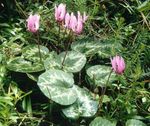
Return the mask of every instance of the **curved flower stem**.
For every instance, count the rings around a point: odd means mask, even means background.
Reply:
[[[106,85],[102,91],[102,95],[99,102],[99,110],[102,106],[103,100],[106,90],[106,89],[108,85],[111,74],[113,71],[114,70],[111,70],[108,76],[108,78],[106,84]]]
[[[59,26],[59,41],[60,39],[60,24]]]
[[[64,42],[65,35],[67,32],[67,28],[65,28],[63,34],[63,40]]]
[[[72,41],[72,37],[73,35],[71,31],[70,30],[68,37],[69,35],[69,39],[67,47],[65,51],[65,55],[62,62],[62,70],[64,65],[64,64],[68,51],[70,44],[71,46]]]
[[[60,47],[61,48],[62,41],[61,36],[61,25],[63,25],[62,22],[57,22],[58,30],[58,42],[57,40],[58,49]],[[60,53],[60,50],[58,50],[58,53]]]
[[[60,27],[60,23],[57,22],[58,28],[58,43],[60,40],[60,32],[61,28]]]
[[[38,45],[39,55],[41,64],[42,62],[42,57],[40,49],[40,43],[39,36],[39,32],[37,32],[37,37]]]

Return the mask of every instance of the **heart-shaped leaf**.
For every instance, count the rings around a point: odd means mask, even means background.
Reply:
[[[131,119],[127,120],[127,121],[125,126],[145,126],[147,125],[142,122],[142,121],[134,119]]]
[[[61,69],[62,65],[61,66],[61,61],[57,54],[54,52],[50,52],[48,58],[47,57],[45,61],[44,59],[44,66],[46,70],[53,69]]]
[[[86,58],[84,54],[74,51],[69,51],[66,53],[67,52],[62,52],[61,54],[53,56],[51,56],[45,60],[44,64],[46,69],[48,70],[49,69],[62,69],[67,72],[70,72],[75,73],[80,71],[84,66],[86,62]]]
[[[120,39],[112,38],[106,39],[96,40],[88,38],[84,38],[79,40],[78,40],[72,44],[72,47],[71,45],[72,50],[74,50],[80,52],[84,54],[88,57],[93,56],[96,54],[98,54],[100,57],[105,58],[110,58],[108,57],[113,56],[120,52],[120,51],[122,48],[121,43],[120,45],[121,41],[120,43],[121,40]]]
[[[54,70],[48,70],[39,76],[38,82],[38,86],[39,86],[41,90],[44,94],[46,96],[50,99],[54,101],[59,104],[64,105],[69,105],[75,102],[77,98],[76,93],[73,89],[74,82],[72,74],[67,73],[60,70],[56,70],[52,69]]]
[[[8,69],[16,72],[28,73],[37,72],[44,70],[44,66],[40,63],[38,62],[34,62],[36,63],[28,61],[20,57],[17,57],[8,62],[7,67]]]
[[[92,55],[95,55],[98,51],[100,49],[100,45],[99,42],[96,41],[92,39],[88,38],[84,38],[82,39],[81,39],[75,42],[71,45],[72,50],[74,50],[84,54],[88,57]]]
[[[14,56],[15,55],[19,55],[21,52],[22,45],[16,44],[18,43],[11,42],[5,43],[5,42],[1,44],[0,47],[0,51],[4,53],[5,53],[7,49],[9,53],[9,54]]]
[[[39,55],[39,53],[38,45],[32,44],[33,45],[29,45],[23,48],[22,53],[22,57],[23,55],[24,59],[30,60],[28,61],[39,62],[40,60],[40,55],[41,54],[42,59],[45,59],[47,56],[49,52],[48,48],[44,46],[39,45],[41,46],[39,46],[40,48],[40,53]]]
[[[68,107],[67,107],[63,109],[62,110],[62,111],[66,117],[74,119],[78,119],[80,117],[91,117],[95,115],[98,109],[98,100],[96,100],[93,94],[89,91],[85,89],[81,88],[77,86],[74,86],[74,90],[76,91],[77,97],[78,97],[76,102]]]
[[[64,52],[59,55],[61,63],[63,64],[63,70],[67,71],[68,72],[74,72],[72,73],[78,72],[83,68],[86,62],[86,58],[84,54],[74,51],[69,51],[68,50],[67,55],[66,52]],[[65,61],[64,58],[64,56],[65,57]],[[64,60],[64,64],[63,62]],[[66,55],[66,58],[65,56]]]
[[[90,124],[89,126],[116,126],[116,123],[114,122],[112,122],[105,118],[100,117],[96,117]]]
[[[108,77],[111,71],[111,67],[106,66],[102,65],[96,65],[94,66],[93,66],[87,69],[87,75],[91,78],[89,79],[94,81],[92,82],[97,86],[106,86],[106,83],[108,79]],[[109,82],[113,82],[111,81],[115,80],[115,74],[113,73],[111,73],[111,75],[109,79]]]
[[[120,53],[122,48],[121,41],[120,39],[112,38],[108,38],[110,39],[105,39],[100,41],[99,44],[100,44],[100,48],[98,52],[99,57],[104,58],[110,58],[112,56],[117,55],[115,54]]]

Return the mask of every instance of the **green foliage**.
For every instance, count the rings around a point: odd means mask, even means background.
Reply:
[[[94,56],[96,54],[97,54],[101,57],[104,58],[108,58],[112,55],[113,56],[118,53],[119,53],[119,52],[122,48],[121,44],[119,40],[113,38],[105,39],[98,40],[94,40],[90,38],[84,38],[82,39],[81,39],[73,43],[71,47],[73,50],[78,51],[85,54],[87,57]]]
[[[45,63],[45,67],[48,71],[48,69],[58,68],[56,69],[62,69],[67,72],[70,72],[75,73],[80,71],[84,66],[86,62],[86,58],[84,54],[74,51],[69,51],[66,53],[67,52],[63,52],[58,55],[53,56],[53,54],[49,54],[51,55],[45,60],[44,65]],[[65,56],[65,60],[64,58]]]
[[[75,102],[77,98],[76,93],[73,89],[74,82],[72,74],[69,74],[64,72],[60,70],[47,70],[46,72],[39,76],[38,85],[43,93],[50,99],[62,105],[69,105]]]
[[[16,104],[19,100],[23,93],[17,86],[14,82],[11,82],[9,88],[10,92],[9,90],[8,93],[6,93],[2,91],[0,93],[1,93],[0,100],[0,124],[6,125],[7,126],[7,125],[16,124],[18,119],[19,119],[19,114],[18,116],[16,109],[15,111],[15,106]]]
[[[66,117],[74,119],[78,119],[80,117],[91,117],[95,115],[98,109],[98,98],[96,99],[94,98],[94,94],[93,94],[89,91],[85,89],[81,88],[77,86],[74,86],[74,89],[76,93],[77,97],[77,98],[76,102],[71,105],[70,106],[63,109],[62,110]]]
[[[149,11],[150,9],[150,1],[148,0],[144,2],[137,8],[139,11]]]
[[[110,0],[73,0],[41,1],[37,0],[21,1],[14,0],[14,1],[3,0],[0,4],[0,35],[0,125],[5,126],[13,125],[24,126],[56,125],[57,126],[78,126],[82,125],[97,126],[146,126],[150,125],[150,79],[150,68],[149,64],[150,58],[150,47],[149,43],[150,39],[149,32],[150,28],[149,21],[149,0],[144,2],[140,0],[131,0],[127,1],[119,0],[114,1]],[[84,25],[84,29],[81,35],[77,35],[64,28],[64,23],[56,22],[54,17],[54,6],[64,2],[69,13],[74,12],[75,16],[79,10],[82,15],[85,11],[88,16],[88,20]],[[40,27],[38,33],[28,33],[26,26],[26,20],[30,13],[34,14],[36,13],[40,15]],[[124,58],[126,65],[126,69],[122,75],[118,75],[112,70],[110,58],[118,54]]]
[[[39,52],[38,47],[37,45],[31,45],[24,47],[22,50],[22,57],[24,57],[24,59],[34,62],[39,62],[40,60]],[[42,59],[45,59],[49,52],[48,48],[47,48],[44,46],[40,46],[40,52]]]
[[[90,80],[92,80],[94,84],[94,85],[102,87],[109,86],[107,85],[106,84],[107,80],[110,72],[111,72],[111,68],[106,66],[100,65],[96,65],[94,66],[93,66],[87,69],[87,75],[89,76]],[[109,81],[111,84],[114,80],[115,82],[115,75],[116,74],[112,73],[110,78]]]
[[[25,58],[19,57],[17,57],[8,62],[7,67],[8,69],[13,71],[27,73],[38,72],[44,70],[44,68],[42,64],[36,62],[34,63],[30,61],[23,59]]]
[[[104,118],[100,117],[96,117],[90,124],[90,126],[109,126],[107,125],[112,126],[116,126],[116,124]]]
[[[126,126],[146,126],[146,124],[145,124],[141,121],[133,119],[131,119],[126,122]]]

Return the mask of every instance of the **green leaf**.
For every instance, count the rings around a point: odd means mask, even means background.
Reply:
[[[7,104],[11,106],[13,106],[13,102],[12,104],[13,98],[9,96],[5,96],[4,98],[4,96],[0,96],[0,108],[1,106],[6,107],[6,103]]]
[[[38,62],[34,62],[36,63],[28,61],[20,57],[15,57],[17,58],[11,59],[12,60],[8,62],[7,67],[9,70],[17,72],[27,73],[38,72],[44,70],[44,66],[40,63]]]
[[[14,56],[14,55],[18,55],[21,54],[21,48],[22,48],[22,45],[20,45],[16,43],[13,43],[13,42],[8,42],[8,43],[5,43],[5,42],[0,45],[0,51],[2,51],[3,53],[6,53],[7,52],[9,55],[13,55]],[[7,51],[6,51],[7,50]]]
[[[28,77],[32,80],[36,82],[38,81],[39,73],[29,73],[31,74],[27,73],[26,73]]]
[[[113,38],[108,38],[110,39],[105,39],[101,41],[100,41],[99,45],[100,43],[100,48],[98,52],[99,57],[104,58],[110,58],[110,57],[115,55],[120,52],[121,52],[122,46],[121,45],[121,41],[119,39]]]
[[[0,83],[1,85],[6,78],[7,72],[7,71],[5,66],[1,64],[0,65]]]
[[[69,105],[75,102],[77,98],[76,93],[73,89],[74,82],[72,74],[66,73],[60,70],[47,70],[46,72],[40,75],[38,81],[38,85],[41,90],[44,94],[46,96],[50,99],[54,101],[59,104],[64,105]]]
[[[39,62],[40,61],[40,57],[39,52],[38,45],[32,44],[33,45],[29,45],[23,48],[22,52],[23,54],[21,55],[25,58],[24,59],[35,62]],[[42,59],[45,59],[47,56],[49,52],[48,48],[44,46],[41,46],[40,44],[40,51]]]
[[[142,122],[142,121],[134,119],[131,119],[127,120],[127,121],[125,126],[145,126],[147,125]]]
[[[120,52],[120,51],[122,48],[121,43],[120,45],[121,41],[120,40],[115,38],[103,39],[99,40],[95,40],[88,38],[84,38],[82,39],[81,39],[75,42],[71,45],[72,50],[74,50],[80,52],[84,54],[88,57],[93,56],[96,54],[98,54],[100,57],[105,58],[109,58],[111,56],[115,55]]]
[[[17,57],[13,59],[12,59],[8,62],[7,67],[8,69],[13,71],[27,73],[38,72],[44,70],[44,66],[41,62],[40,64],[40,59],[38,47],[39,46],[35,45],[31,44],[33,45],[29,45],[23,48],[22,52],[22,56],[21,57]],[[49,52],[49,51],[46,47],[42,46],[40,46],[40,51],[42,56],[42,60],[46,58]]]
[[[150,9],[150,0],[148,0],[144,2],[137,8],[138,10],[139,11],[149,11]]]
[[[31,100],[30,96],[27,96],[23,98],[22,104],[22,108],[26,111],[27,111],[27,112],[31,117],[32,115],[32,107]]]
[[[116,123],[109,121],[109,120],[102,117],[96,117],[90,124],[89,126],[116,126]]]
[[[62,52],[61,54],[57,55],[51,56],[44,61],[44,65],[47,70],[50,69],[62,69],[67,72],[70,72],[75,73],[80,71],[84,66],[86,62],[86,58],[84,54],[74,51],[68,51],[66,55],[66,52]],[[64,59],[65,56],[65,61]],[[63,68],[62,66],[63,63]]]
[[[95,55],[98,51],[100,48],[99,42],[89,38],[85,38],[81,39],[75,42],[71,45],[72,50],[74,50],[84,54],[88,57],[92,55]]]
[[[77,97],[78,97],[76,102],[68,107],[67,107],[63,109],[62,110],[62,111],[66,117],[74,119],[78,119],[80,117],[91,117],[95,115],[98,109],[98,100],[96,100],[93,94],[89,91],[85,89],[81,88],[77,86],[74,86],[74,90],[76,91]]]
[[[0,53],[0,63],[1,63],[3,58],[3,54]]]
[[[17,55],[21,53],[21,47],[22,49],[21,45],[20,45],[16,43],[10,43],[10,45],[8,45],[11,51],[11,52],[13,55]]]
[[[47,57],[45,61],[44,59],[44,66],[46,70],[53,69],[61,69],[61,63],[60,59],[56,53],[54,52],[50,52],[48,58]]]
[[[102,102],[105,103],[110,102],[110,98],[106,95],[104,95],[103,100]]]
[[[61,63],[63,62],[65,55],[66,55],[66,56],[63,66],[63,70],[69,72],[75,73],[80,71],[84,66],[86,62],[86,58],[84,54],[74,51],[69,51],[68,50],[67,55],[65,53],[66,52],[64,52],[59,55]]]
[[[108,77],[111,71],[111,67],[106,66],[102,65],[96,65],[94,66],[93,66],[87,69],[87,74],[90,78],[90,80],[94,80],[93,81],[96,86],[106,86],[106,83],[108,79]],[[115,74],[113,73],[111,73],[111,75],[109,79],[109,83],[110,83],[115,80]]]

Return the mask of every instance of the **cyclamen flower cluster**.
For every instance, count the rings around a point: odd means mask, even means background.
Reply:
[[[79,34],[82,32],[83,28],[83,26],[88,17],[84,11],[83,17],[78,10],[77,15],[77,17],[75,16],[73,12],[70,14],[67,12],[66,14],[66,5],[61,3],[61,4],[58,5],[58,8],[55,4],[55,17],[56,21],[60,22],[64,22],[64,27],[68,29],[71,29],[74,33]]]

